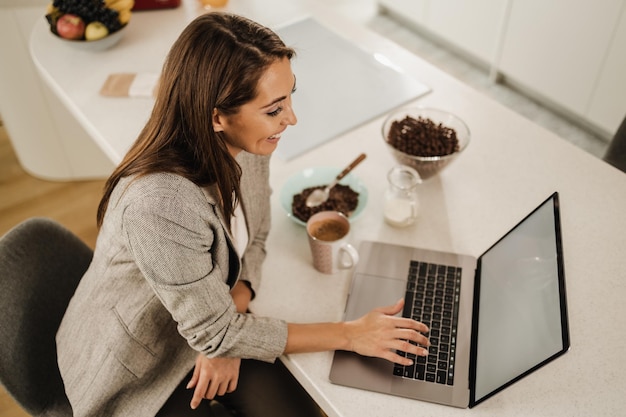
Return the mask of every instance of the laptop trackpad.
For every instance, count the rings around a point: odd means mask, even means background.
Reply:
[[[361,356],[352,352],[338,351],[335,353],[330,375],[331,382],[342,385],[355,386],[359,388],[381,392],[391,392],[393,364],[386,360]],[[357,273],[354,277],[353,285],[345,317],[347,321],[363,316],[374,308],[391,305],[404,297],[406,286],[406,280],[380,277]]]
[[[366,314],[374,308],[392,305],[405,296],[406,286],[406,280],[381,277],[357,273],[354,277],[354,281],[347,305],[345,316],[345,320],[352,320],[360,317]]]
[[[329,378],[332,383],[341,385],[345,385],[378,392],[382,392],[391,393],[393,364],[383,359],[361,356],[353,352],[341,351],[335,351]]]

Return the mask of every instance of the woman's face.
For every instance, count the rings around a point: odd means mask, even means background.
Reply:
[[[213,126],[216,132],[220,131],[225,134],[229,151],[234,156],[243,150],[256,155],[270,155],[276,148],[282,133],[289,125],[294,125],[298,122],[292,107],[291,95],[295,90],[295,79],[289,59],[285,58],[270,65],[258,81],[256,98],[240,107],[238,113],[230,115],[225,115],[214,109]]]

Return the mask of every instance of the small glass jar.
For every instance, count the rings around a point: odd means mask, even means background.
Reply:
[[[417,171],[409,166],[400,165],[391,169],[387,175],[388,183],[388,187],[385,193],[384,206],[384,217],[386,222],[392,226],[401,227],[409,226],[415,222],[419,212],[419,203],[417,187],[422,181]]]

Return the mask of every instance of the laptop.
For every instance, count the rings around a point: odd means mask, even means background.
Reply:
[[[555,192],[488,249],[479,258],[458,254],[440,252],[379,242],[363,241],[360,246],[360,257],[363,261],[356,267],[345,311],[345,320],[352,320],[365,314],[376,307],[394,304],[398,299],[405,297],[404,315],[429,325],[429,356],[414,358],[414,366],[403,367],[382,359],[366,357],[350,352],[335,351],[330,374],[331,383],[464,408],[477,405],[566,352],[570,346],[566,299],[558,192]]]

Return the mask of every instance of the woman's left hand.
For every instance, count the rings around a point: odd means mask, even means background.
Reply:
[[[221,396],[234,391],[237,386],[241,359],[237,358],[208,358],[200,353],[197,357],[193,375],[187,386],[188,389],[195,387],[194,394],[190,404],[192,409],[196,409],[203,399],[212,399],[217,396]]]

